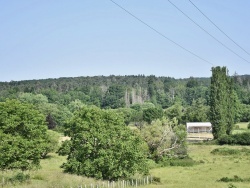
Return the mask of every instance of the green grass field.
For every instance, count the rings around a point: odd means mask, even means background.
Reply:
[[[246,128],[248,127],[248,122],[239,122],[241,123],[237,123],[236,126],[235,130],[233,130],[233,134],[241,133],[244,132],[249,131],[250,133],[250,129]]]
[[[189,145],[189,155],[200,164],[190,167],[171,167],[171,166],[153,169],[149,172],[154,176],[161,178],[161,183],[143,186],[149,188],[186,188],[198,188],[203,187],[212,188],[228,188],[230,183],[219,182],[215,181],[224,177],[232,177],[236,175],[242,178],[250,178],[250,155],[230,156],[226,156],[214,155],[210,153],[213,149],[223,146],[207,145]],[[90,184],[96,181],[93,179],[63,173],[59,166],[66,160],[65,157],[58,156],[55,154],[51,154],[49,158],[41,161],[42,169],[29,172],[31,176],[31,179],[29,183],[4,186],[5,187],[32,188],[49,188],[56,187],[54,188],[78,187],[78,185]],[[238,183],[231,183],[239,188],[245,188],[250,187],[250,183],[242,182]],[[239,146],[225,146],[232,148],[243,148]],[[3,173],[4,176],[13,174],[13,172]]]
[[[188,147],[189,156],[193,159],[198,162],[198,164],[190,167],[184,167],[170,166],[152,169],[150,175],[161,178],[161,182],[157,184],[153,184],[143,187],[148,188],[202,188],[236,188],[250,188],[250,182],[234,182],[232,183],[216,182],[223,177],[227,177],[232,178],[236,175],[242,178],[250,178],[250,155],[228,155],[230,156],[215,155],[211,154],[211,151],[216,148],[225,147],[237,149],[244,148],[240,146],[229,146],[207,145],[192,145],[191,143]],[[0,172],[0,187],[9,188],[9,187],[26,188],[76,188],[80,185],[84,186],[85,184],[89,185],[97,181],[93,179],[64,173],[60,167],[61,164],[66,161],[66,157],[59,156],[53,152],[49,157],[41,161],[41,169],[34,171],[29,171],[30,179],[28,183],[12,185],[13,184],[2,185],[3,177],[10,177],[17,172],[10,171],[8,172]],[[247,123],[239,125],[244,128],[241,129],[246,131]],[[249,149],[250,149],[250,146],[244,146]]]
[[[247,129],[248,123],[249,122],[242,122],[235,124],[239,126],[239,129]]]
[[[27,183],[21,184],[17,184],[14,186],[10,184],[3,187],[5,187],[32,188],[68,188],[73,187],[77,188],[80,185],[88,184],[96,182],[94,179],[87,178],[75,175],[72,175],[64,173],[60,167],[61,164],[65,161],[66,161],[66,157],[59,156],[56,154],[51,154],[48,158],[41,161],[41,164],[42,168],[38,170],[34,171],[29,171],[28,174],[29,172],[31,178],[29,182]],[[17,172],[5,172],[0,175],[1,178],[1,175],[7,176],[11,176]],[[1,188],[1,183],[0,186]]]
[[[189,145],[189,153],[192,158],[201,163],[191,167],[168,167],[155,169],[151,170],[151,174],[161,178],[161,184],[144,186],[150,188],[162,187],[171,188],[201,188],[199,187],[208,188],[224,188],[229,187],[229,183],[217,182],[216,180],[220,179],[223,177],[232,177],[236,175],[242,178],[250,178],[250,162],[250,156],[220,156],[209,153],[214,149],[223,146],[205,145]],[[231,183],[239,188],[243,188],[250,187],[250,183],[243,182],[245,183]],[[226,146],[232,148],[240,148],[242,147],[236,146]]]

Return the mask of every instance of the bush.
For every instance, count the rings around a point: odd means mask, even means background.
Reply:
[[[162,180],[158,177],[153,176],[152,179],[153,182],[156,183],[160,183],[161,181]]]
[[[239,130],[240,129],[239,125],[235,125],[234,129]]]
[[[28,182],[26,181],[30,180],[30,175],[29,174],[25,174],[22,172],[20,172],[16,174],[12,177],[8,178],[8,182],[9,180],[12,184],[21,183]]]
[[[188,158],[179,159],[175,159],[170,161],[170,166],[183,166],[181,167],[193,166],[198,163],[192,159],[187,157]]]
[[[236,186],[231,183],[228,185],[228,188],[238,188]]]
[[[199,163],[193,160],[193,159],[189,157],[181,158],[170,158],[164,157],[166,158],[162,158],[159,162],[159,163],[162,167],[167,166],[183,166],[181,167],[193,166]]]
[[[250,121],[247,126],[248,129],[250,129]]]
[[[58,145],[59,147],[58,143],[59,137],[58,133],[54,132],[56,131],[48,130],[47,133],[46,143],[45,143],[44,147],[43,151],[44,150],[41,156],[42,159],[43,157],[43,159],[47,157],[48,153],[57,151],[58,149]]]
[[[147,164],[150,170],[151,169],[159,167],[159,166],[155,161],[151,159],[147,159]]]
[[[227,144],[229,144],[230,145],[235,143],[234,138],[230,135],[231,136],[227,135],[224,135],[219,138],[218,139],[218,144],[222,145]]]
[[[227,148],[223,147],[225,148],[217,148],[210,152],[213,154],[224,155],[236,155],[240,154],[241,151],[237,149],[231,149]]]
[[[71,146],[72,145],[71,140],[67,140],[63,141],[61,146],[57,152],[58,154],[62,156],[66,156],[70,154],[70,150]]]
[[[218,140],[218,143],[221,145],[227,144],[232,145],[250,145],[250,132],[243,132],[245,133],[241,133],[230,135],[225,135],[221,136]]]
[[[217,181],[226,182],[244,182],[245,180],[236,175],[232,178],[224,177]]]

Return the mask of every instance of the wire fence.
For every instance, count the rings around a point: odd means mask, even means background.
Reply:
[[[70,186],[70,188],[129,188],[142,186],[152,184],[155,180],[156,182],[155,177],[150,176],[146,176],[146,177],[135,179],[124,180],[112,181],[107,181],[91,183],[87,184],[83,184],[76,186]],[[9,181],[3,177],[2,176],[1,184],[0,184],[2,188],[6,186],[12,185],[12,182]],[[56,188],[57,188],[57,186],[53,187]],[[61,186],[59,187],[61,188]]]
[[[151,184],[154,180],[152,176],[148,176],[138,179],[123,180],[103,182],[90,184],[86,184],[78,186],[78,188],[124,188],[137,187],[146,185]]]

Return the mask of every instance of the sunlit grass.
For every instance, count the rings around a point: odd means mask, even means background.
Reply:
[[[15,185],[15,187],[22,188],[51,188],[49,187],[58,188],[77,187],[80,185],[88,184],[90,184],[95,182],[97,181],[93,179],[80,176],[63,173],[63,171],[60,167],[61,164],[66,161],[66,157],[59,156],[56,154],[50,154],[47,158],[41,161],[41,169],[34,171],[32,171],[26,172],[30,174],[30,181],[28,182],[23,184],[19,184]],[[8,173],[4,173],[4,176],[10,176],[16,172],[6,172]],[[6,185],[8,186],[3,186],[6,187],[13,187],[13,185]]]
[[[247,127],[249,122],[239,122],[241,123],[237,123],[236,126],[238,125],[239,127],[239,129],[249,129]]]
[[[149,185],[143,187],[152,188],[198,188],[202,187],[207,188],[228,188],[230,183],[220,182],[216,181],[224,177],[232,178],[236,175],[242,178],[250,178],[250,155],[215,155],[210,152],[216,148],[224,147],[233,148],[246,148],[250,149],[250,146],[228,146],[206,145],[194,145],[190,144],[188,147],[189,156],[199,164],[189,167],[171,166],[152,169],[150,172],[152,176],[158,177],[161,179],[161,183]],[[89,185],[97,181],[94,179],[64,173],[60,166],[66,161],[66,157],[60,156],[52,152],[46,159],[41,160],[41,169],[34,171],[26,172],[30,174],[30,180],[28,183],[13,185],[8,185],[3,187],[9,188],[11,187],[24,188],[71,188],[76,188],[80,185],[84,186],[85,184]],[[232,184],[239,188],[250,188],[249,182],[233,182]],[[2,176],[9,177],[16,173],[12,171],[10,172],[5,172],[0,174],[0,178]]]
[[[205,145],[189,145],[189,154],[192,158],[201,163],[191,167],[169,167],[159,168],[151,170],[151,174],[161,178],[161,184],[144,186],[150,188],[162,187],[171,188],[198,188],[202,187],[207,188],[227,188],[230,183],[216,182],[223,177],[233,177],[235,174],[242,178],[249,178],[250,176],[249,172],[250,166],[249,162],[250,158],[249,156],[224,156],[214,155],[210,153],[213,149],[220,147],[225,147],[225,146]],[[237,187],[244,188],[250,187],[249,182],[235,183],[231,183]],[[242,148],[239,146],[227,146],[231,148]]]
[[[239,133],[248,132],[249,131],[250,133],[250,129],[248,129],[248,122],[242,122],[238,123],[234,126],[236,127],[233,131],[232,133],[235,134]]]

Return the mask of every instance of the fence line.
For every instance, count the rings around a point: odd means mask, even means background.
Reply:
[[[147,185],[153,183],[154,179],[152,176],[148,176],[138,179],[123,180],[113,181],[106,181],[93,183],[87,184],[78,185],[77,187],[74,186],[74,187],[71,186],[70,188],[128,188],[137,187]],[[0,184],[2,188],[8,185],[8,182],[3,176],[1,181],[0,179],[1,184]],[[57,188],[56,185],[55,188]]]
[[[152,176],[146,176],[146,177],[139,179],[124,180],[112,181],[108,181],[100,183],[93,183],[89,184],[79,185],[78,188],[124,188],[137,187],[150,184],[154,181],[153,180]]]

